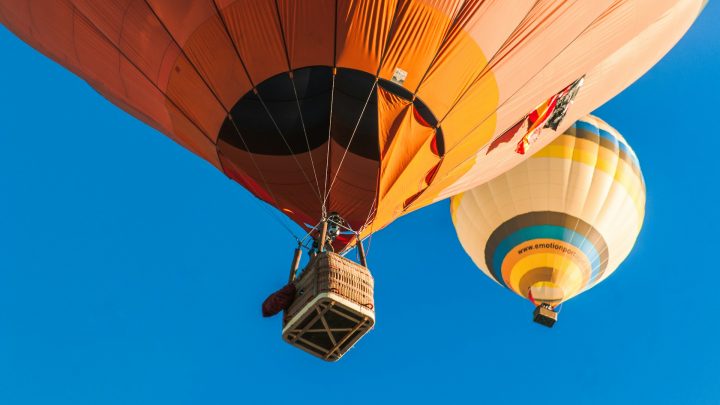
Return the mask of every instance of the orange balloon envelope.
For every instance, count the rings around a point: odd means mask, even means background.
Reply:
[[[363,236],[384,227],[401,215],[489,180],[527,157],[526,151],[545,145],[574,121],[619,92],[657,62],[688,29],[704,5],[703,0],[604,0],[582,1],[536,0],[96,0],[0,0],[0,22],[36,49],[76,73],[110,101],[155,128],[204,159],[300,225],[317,223],[325,214],[335,212]],[[352,236],[340,244],[353,244]]]

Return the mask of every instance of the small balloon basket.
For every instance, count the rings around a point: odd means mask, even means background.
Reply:
[[[547,304],[544,303],[537,306],[533,314],[533,320],[537,323],[547,327],[552,328],[556,322],[558,318],[558,314]]]
[[[320,252],[312,258],[295,283],[297,293],[294,300],[284,314],[282,335],[284,340],[290,344],[327,361],[338,361],[364,335],[373,327],[375,320],[373,296],[374,281],[368,268],[333,252]]]

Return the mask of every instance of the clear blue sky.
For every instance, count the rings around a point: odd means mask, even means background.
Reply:
[[[720,136],[716,133],[720,95],[720,1],[711,1],[691,31],[650,73],[595,113],[623,132],[641,159],[648,187],[647,220],[634,252],[618,271],[604,283],[565,305],[560,321],[552,331],[531,323],[531,305],[491,282],[465,257],[452,228],[446,201],[401,219],[373,239],[369,256],[376,282],[377,328],[337,364],[327,364],[284,344],[280,337],[280,319],[261,319],[258,307],[266,295],[284,283],[294,242],[247,193],[206,163],[111,105],[84,83],[0,28],[0,293],[0,405],[196,404],[313,403],[317,400],[349,404],[385,403],[664,404],[720,404],[720,270],[717,259]],[[313,400],[313,391],[327,397]]]

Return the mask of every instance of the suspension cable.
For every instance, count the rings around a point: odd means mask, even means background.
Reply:
[[[254,88],[253,91],[271,120],[278,133],[281,137],[292,157],[306,181],[308,183],[312,184],[312,183],[299,161],[295,155],[293,150],[273,116],[271,112],[264,101],[257,88]],[[319,202],[323,201],[320,194],[316,193],[316,198],[317,196]],[[314,188],[310,187],[315,192]]]
[[[294,75],[292,71],[290,71],[289,74],[297,107],[298,108],[299,116],[309,156],[313,172],[315,182],[317,189],[317,195],[320,196],[321,192],[319,182],[311,148],[309,138],[304,120],[301,106],[299,98],[294,79]]]
[[[323,206],[327,200],[342,167],[342,165],[358,129],[368,105],[371,98],[377,86],[378,82],[378,78],[375,76],[375,80],[365,101],[364,105],[362,109],[359,117],[354,128],[347,146],[346,146],[339,164],[326,195],[323,201]]]
[[[265,188],[270,195],[276,207],[279,206],[277,198],[268,183],[253,154],[250,150],[242,134],[230,113],[228,113],[228,117],[241,141],[248,152],[250,159],[258,173]],[[284,228],[297,240],[299,240],[298,236],[293,231],[279,216],[276,210],[271,209],[256,197],[258,203],[267,211],[268,211],[273,219],[274,219]]]
[[[322,206],[322,216],[323,218],[327,216],[327,200],[329,195],[328,188],[328,175],[331,169],[330,166],[330,159],[332,136],[332,123],[333,113],[334,97],[336,80],[337,68],[333,66],[332,75],[332,82],[330,102],[330,112],[329,117],[328,132],[326,156],[326,161],[324,181],[324,186]]]

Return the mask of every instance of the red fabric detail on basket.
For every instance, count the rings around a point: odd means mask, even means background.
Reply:
[[[262,313],[263,317],[270,317],[275,315],[284,310],[288,309],[294,300],[296,293],[296,288],[294,284],[290,283],[283,287],[266,298],[262,305]]]

